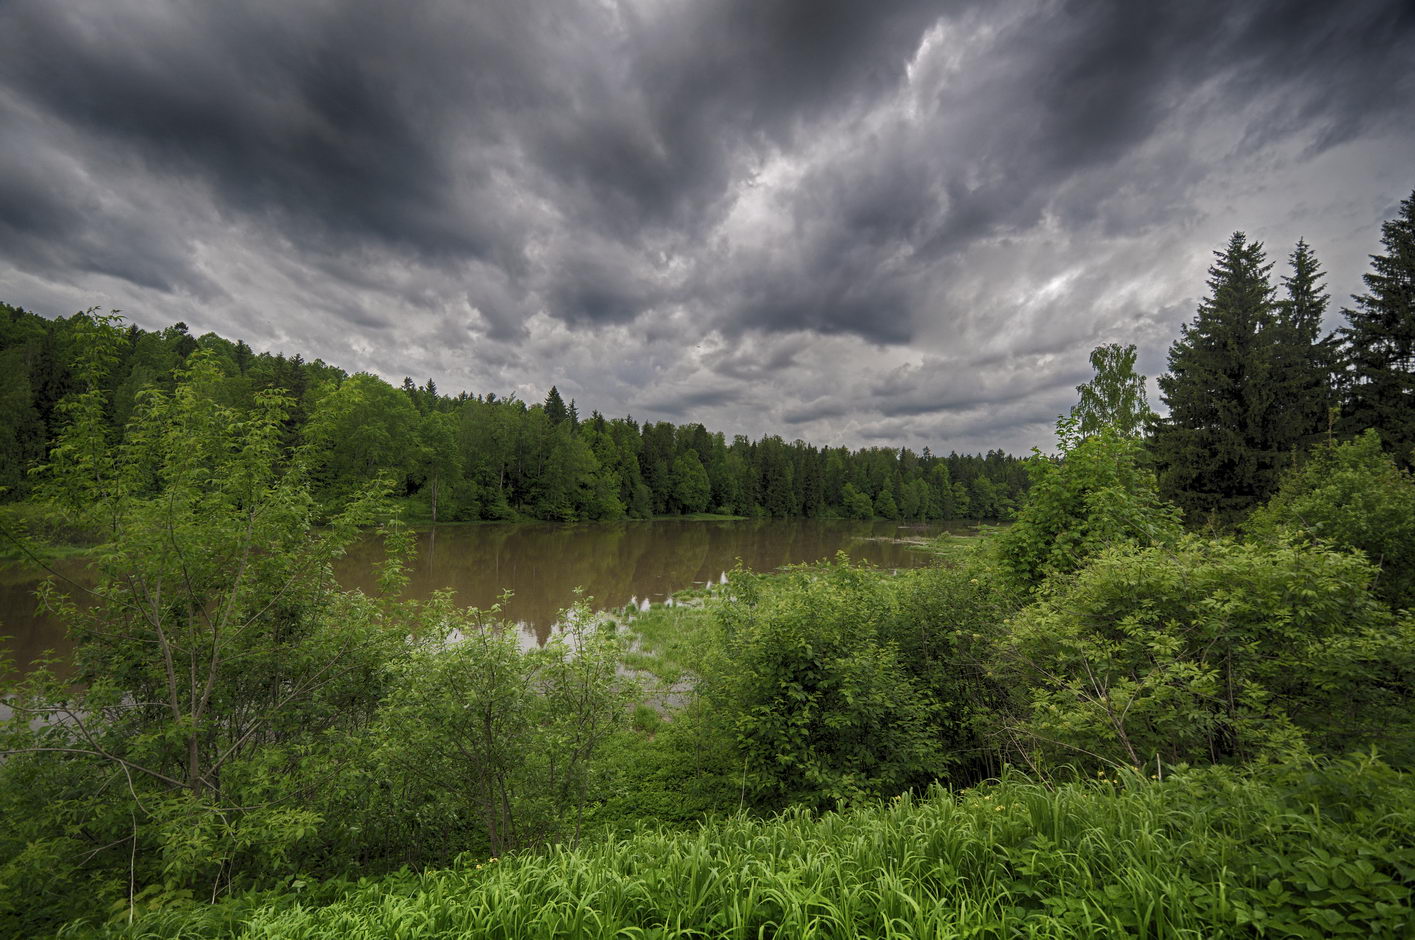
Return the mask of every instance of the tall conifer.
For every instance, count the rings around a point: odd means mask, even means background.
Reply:
[[[1209,294],[1199,306],[1195,320],[1185,327],[1169,351],[1169,372],[1159,378],[1162,399],[1169,407],[1169,416],[1155,423],[1154,446],[1163,495],[1181,506],[1192,523],[1210,515],[1229,521],[1264,498],[1273,489],[1275,455],[1264,447],[1275,401],[1271,383],[1274,294],[1262,245],[1236,232],[1209,270]]]
[[[1304,451],[1321,436],[1328,423],[1328,409],[1334,402],[1332,379],[1335,368],[1333,342],[1321,337],[1322,322],[1329,299],[1323,284],[1325,275],[1311,247],[1300,239],[1289,257],[1291,273],[1282,277],[1286,297],[1277,302],[1273,338],[1271,380],[1275,401],[1268,430],[1268,446],[1283,460],[1284,455]]]
[[[558,425],[569,417],[569,412],[556,386],[552,385],[543,405],[547,417],[552,425]]]
[[[1415,191],[1402,202],[1399,215],[1382,225],[1382,242],[1386,253],[1371,256],[1371,271],[1362,277],[1368,292],[1354,297],[1356,308],[1342,310],[1350,325],[1341,331],[1350,372],[1350,388],[1345,412],[1344,429],[1353,433],[1372,426],[1378,430],[1386,446],[1407,466],[1415,462],[1415,338]]]

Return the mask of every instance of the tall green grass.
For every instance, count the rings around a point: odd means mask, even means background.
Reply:
[[[960,794],[944,792],[815,817],[796,811],[765,822],[741,817],[706,825],[691,834],[646,829],[627,839],[500,860],[465,860],[455,869],[324,888],[320,903],[293,895],[231,902],[200,910],[156,912],[137,921],[130,934],[137,937],[349,938],[672,937],[792,938],[927,937],[1398,937],[1415,935],[1411,912],[1415,865],[1415,783],[1373,759],[1239,771],[1220,768],[1185,770],[1159,782],[1137,772],[1053,787],[1013,777]]]

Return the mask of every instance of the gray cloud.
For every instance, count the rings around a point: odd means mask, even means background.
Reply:
[[[119,306],[150,327],[177,320],[356,369],[434,377],[445,391],[504,389],[538,401],[555,381],[587,410],[700,420],[732,433],[795,430],[823,443],[886,441],[944,449],[1037,444],[1086,371],[1086,351],[1100,341],[1136,342],[1152,375],[1202,289],[1210,250],[1238,227],[1264,238],[1275,260],[1304,235],[1327,264],[1337,304],[1356,288],[1382,218],[1411,188],[1414,8],[1400,2],[1131,4],[1044,0],[854,3],[847,0],[611,0],[577,3],[430,0],[411,12],[366,0],[156,4],[134,0],[13,0],[0,8],[0,298],[59,314],[90,305]]]

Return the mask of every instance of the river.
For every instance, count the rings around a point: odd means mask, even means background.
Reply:
[[[407,596],[424,599],[439,589],[453,589],[460,604],[486,608],[508,590],[512,595],[503,608],[503,619],[517,623],[529,638],[543,643],[561,610],[573,603],[579,587],[597,609],[618,609],[627,604],[661,600],[675,592],[720,579],[740,561],[748,570],[761,571],[828,558],[843,549],[854,559],[891,569],[929,564],[933,557],[910,547],[910,541],[944,532],[945,526],[850,520],[785,520],[697,521],[666,520],[572,525],[545,523],[450,525],[419,530]],[[35,612],[34,592],[41,575],[11,566],[0,573],[0,635],[16,666],[23,672],[45,649],[68,653],[61,625]],[[376,563],[384,557],[381,542],[372,535],[355,544],[336,569],[341,583],[350,588],[374,589]],[[82,583],[86,579],[83,561],[66,561],[57,566],[60,573]]]

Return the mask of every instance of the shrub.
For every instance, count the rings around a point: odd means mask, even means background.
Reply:
[[[744,574],[733,578],[734,598],[722,607],[723,647],[718,661],[708,669],[702,686],[718,720],[735,735],[746,785],[765,807],[792,804],[825,807],[866,797],[889,795],[940,775],[954,758],[942,751],[933,729],[938,707],[925,688],[903,666],[889,625],[898,615],[897,600],[887,581],[874,571],[852,567],[844,559],[820,569],[794,569],[769,580]]]
[[[1090,766],[1185,761],[1239,761],[1305,746],[1330,753],[1373,743],[1409,752],[1415,645],[1409,618],[1398,620],[1366,590],[1376,571],[1360,556],[1305,546],[1264,547],[1190,538],[1176,549],[1112,550],[1103,553],[1066,585],[1020,613],[997,667],[998,680],[1017,691],[1017,732],[1031,753]]]
[[[999,561],[1003,574],[1015,587],[1032,591],[1047,578],[1072,573],[1105,548],[1124,544],[1145,545],[1170,544],[1180,535],[1179,510],[1160,499],[1153,472],[1147,466],[1143,442],[1106,426],[1092,436],[1081,438],[1074,431],[1074,419],[1062,419],[1057,428],[1064,449],[1059,462],[1035,452],[1027,467],[1033,481],[1016,522],[997,539]]]
[[[1272,542],[1283,534],[1345,550],[1361,550],[1381,570],[1373,585],[1377,593],[1398,609],[1415,605],[1415,480],[1382,450],[1380,436],[1370,429],[1353,441],[1316,448],[1306,465],[1286,476],[1272,500],[1254,512],[1244,528],[1256,539]]]
[[[475,610],[457,610],[443,597],[426,619],[443,627],[424,636],[383,706],[375,729],[377,773],[389,806],[379,809],[407,830],[404,836],[419,852],[413,863],[447,863],[457,852],[478,847],[492,854],[578,837],[598,770],[599,751],[606,738],[626,723],[629,688],[617,673],[624,650],[616,633],[597,629],[585,605],[570,609],[544,647],[520,650],[518,629]]]

